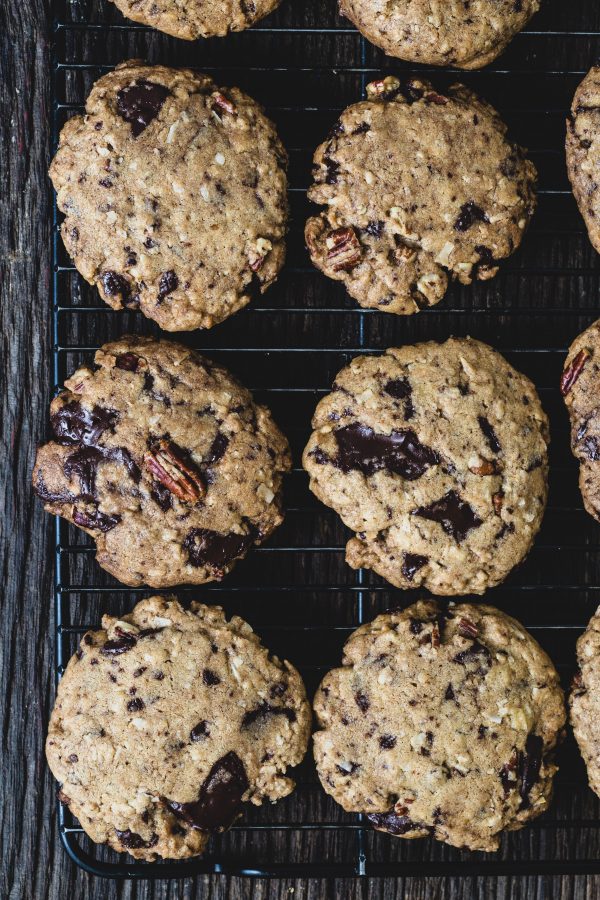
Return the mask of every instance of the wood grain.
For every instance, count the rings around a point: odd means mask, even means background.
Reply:
[[[36,444],[44,437],[51,389],[50,254],[51,224],[50,191],[46,173],[50,150],[50,9],[42,0],[4,0],[0,5],[0,174],[2,178],[0,229],[0,322],[2,398],[2,428],[0,462],[0,560],[3,579],[3,623],[0,632],[0,721],[2,729],[0,760],[0,897],[4,900],[194,900],[199,897],[214,900],[330,900],[420,900],[490,898],[497,900],[593,900],[600,896],[600,878],[550,878],[309,880],[246,880],[214,876],[175,881],[108,882],[88,876],[71,863],[60,846],[54,806],[55,788],[43,760],[43,740],[53,692],[52,574],[54,526],[30,493],[29,476]],[[597,296],[597,273],[586,292],[584,277],[575,282],[552,280],[524,291],[517,275],[481,288],[476,296],[481,304],[509,303],[517,309],[526,291],[528,303],[541,307],[575,304],[582,296],[591,309]],[[439,318],[439,328],[507,340],[518,319],[491,314],[488,321],[480,317]],[[436,331],[438,320],[429,318],[402,328],[381,317],[367,320],[367,343],[378,347],[402,331],[406,340]],[[567,253],[563,246],[543,244],[539,233],[534,255],[574,267],[598,267],[581,233]],[[347,61],[356,50],[351,38],[340,39],[334,47],[319,36],[307,37],[301,58],[314,63],[326,53],[328,64]],[[574,59],[556,46],[556,68],[584,68],[597,55],[598,45],[582,39]],[[294,300],[317,306],[341,295],[319,280],[309,277]],[[577,322],[570,321],[568,335],[562,334],[560,323],[538,334],[541,343],[567,339]],[[600,13],[590,0],[579,5],[589,27],[600,25]],[[225,333],[229,342],[243,341],[247,320],[240,320]],[[294,285],[287,283],[272,299],[277,306],[294,297]],[[86,338],[85,326],[69,323],[66,336],[74,340]],[[357,346],[351,319],[340,339],[343,346]],[[259,335],[266,348],[276,338],[267,325]],[[594,853],[588,832],[571,838]],[[163,45],[159,38],[151,42],[150,55],[160,59]],[[294,42],[273,50],[283,58],[296,51]],[[90,334],[91,341],[103,338],[102,327],[96,323]],[[365,600],[374,613],[381,598],[374,594]],[[466,292],[456,290],[451,299],[460,307]],[[307,324],[307,333],[318,331],[322,319]],[[308,79],[302,88],[320,90],[322,86]],[[113,320],[110,330],[123,331],[123,320]],[[596,576],[592,568],[577,574],[590,579]],[[534,317],[526,322],[527,332],[541,320]],[[358,86],[349,82],[342,92],[344,97]],[[326,537],[341,536],[334,523]],[[292,132],[294,122],[280,122],[281,127]],[[213,44],[207,54],[214,59],[219,51]],[[569,79],[564,91],[566,97],[576,79]],[[582,599],[582,611],[589,609],[589,598]],[[576,13],[572,4],[560,16]],[[569,814],[568,798],[559,809]],[[329,568],[321,573],[322,580],[332,576]],[[292,252],[302,254],[300,242]],[[552,606],[547,615],[560,614]],[[337,328],[335,316],[328,327]]]

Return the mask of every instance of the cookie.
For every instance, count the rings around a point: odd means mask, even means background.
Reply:
[[[288,767],[300,763],[307,749],[311,716],[302,680],[293,666],[270,655],[246,622],[235,616],[228,623],[221,608],[194,603],[186,610],[174,599],[154,597],[142,601],[123,619],[104,615],[102,630],[85,634],[60,683],[45,745],[51,771],[61,783],[60,797],[93,840],[142,859],[190,857],[203,851],[211,834],[227,829],[242,811],[243,804],[278,800],[293,791],[294,782],[284,775]]]
[[[573,100],[570,117],[567,121],[566,148],[567,170],[575,198],[586,225],[590,240],[596,251],[600,253],[600,193],[598,187],[600,164],[600,67],[593,67],[578,87]]]
[[[280,0],[212,0],[186,0],[185,4],[172,0],[113,0],[118,9],[129,19],[150,26],[175,37],[186,40],[219,36],[224,36],[231,32],[237,32],[247,29],[272,12],[279,4]]]
[[[541,524],[547,498],[549,424],[532,383],[489,346],[471,339],[450,339],[441,345],[433,342],[389,349],[381,356],[357,357],[337,375],[332,392],[319,402],[312,423],[314,430],[305,449],[302,462],[310,477],[310,488],[321,501],[337,511],[345,524],[356,533],[346,545],[346,560],[352,568],[369,567],[399,588],[425,587],[439,595],[480,593],[501,582],[526,555]]]
[[[465,284],[495,276],[499,262],[516,250],[535,208],[536,170],[521,148],[506,139],[506,127],[495,110],[461,85],[452,86],[445,95],[435,92],[429,82],[388,77],[367,86],[367,100],[346,108],[326,141],[316,150],[309,199],[326,208],[306,222],[305,238],[312,261],[326,276],[343,282],[350,295],[364,307],[406,316],[441,301],[452,277]]]
[[[291,468],[289,445],[265,407],[255,404],[250,393],[225,370],[179,344],[136,337],[125,337],[98,350],[94,366],[78,368],[51,404],[52,441],[38,449],[32,484],[48,510],[85,530],[96,542],[98,563],[124,584],[160,587],[220,579],[250,547],[265,540],[282,521],[281,495],[282,475]]]
[[[85,115],[72,117],[62,129],[58,150],[50,168],[60,210],[66,214],[61,230],[65,246],[82,276],[97,287],[104,301],[115,309],[138,309],[168,332],[212,327],[245,306],[256,292],[265,290],[275,279],[284,262],[287,213],[286,155],[274,128],[257,103],[236,88],[219,88],[204,74],[129,61],[97,81],[88,97]]]
[[[520,623],[492,607],[463,604],[444,610],[434,601],[421,601],[406,609],[385,614],[354,631],[344,647],[343,667],[327,673],[316,695],[314,707],[320,729],[314,736],[314,754],[322,787],[347,811],[365,813],[372,827],[398,837],[417,838],[431,835],[456,847],[488,851],[497,850],[502,831],[520,829],[549,806],[556,767],[552,757],[565,722],[564,698],[552,661]]]
[[[578,672],[574,679],[570,696],[571,722],[580,751],[586,764],[590,786],[600,797],[600,607],[591,619],[586,629],[577,642],[577,650]]]
[[[585,510],[600,522],[600,320],[598,320],[577,337],[570,347],[565,362],[560,384],[562,394],[569,414],[571,427],[571,448],[580,465],[579,476],[579,484]]]
[[[349,19],[365,37],[389,55],[412,62],[443,66],[453,66],[464,69],[478,69],[488,64],[501,54],[516,34],[522,30],[540,6],[539,0],[444,0],[404,0],[400,3],[390,3],[385,0],[340,0],[340,12]]]

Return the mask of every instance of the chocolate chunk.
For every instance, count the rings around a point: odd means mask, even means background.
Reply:
[[[137,642],[137,637],[133,634],[122,632],[118,638],[106,641],[100,651],[103,655],[119,655],[132,649]]]
[[[290,723],[296,722],[296,714],[294,710],[286,707],[275,707],[263,700],[255,709],[248,711],[242,716],[241,729],[247,729],[257,722],[261,725],[268,717],[281,715],[286,717]]]
[[[44,501],[50,503],[62,503],[71,502],[75,499],[74,496],[67,491],[53,491],[48,488],[44,480],[40,471],[38,471],[36,482],[34,486],[35,493]]]
[[[451,683],[449,683],[446,690],[444,697],[445,700],[450,701],[455,700],[455,695],[453,687]]]
[[[366,713],[370,706],[370,702],[366,695],[359,691],[354,694],[355,701],[361,712]]]
[[[139,483],[141,476],[139,468],[125,448],[106,448],[84,445],[66,459],[64,465],[64,473],[69,479],[74,475],[78,477],[80,486],[80,497],[85,500],[96,500],[95,487],[97,468],[102,461],[116,461],[124,464],[130,476],[135,482]]]
[[[340,765],[336,764],[336,768],[339,773],[344,776],[352,775],[356,771],[361,768],[360,764],[354,762],[350,762],[344,765]]]
[[[131,124],[132,135],[138,137],[159,113],[170,92],[165,86],[150,82],[144,79],[138,79],[135,84],[121,89],[117,94],[117,112],[124,120]]]
[[[490,449],[495,453],[501,453],[501,446],[493,427],[486,417],[479,416],[478,421],[480,428],[487,440]]]
[[[136,372],[139,364],[140,358],[139,356],[132,352],[126,352],[116,357],[115,366],[120,369],[127,371]]]
[[[460,232],[466,232],[478,221],[489,223],[489,219],[484,211],[476,204],[472,201],[469,201],[461,207],[459,215],[455,222],[454,229]]]
[[[488,667],[492,665],[492,658],[489,649],[477,641],[473,641],[473,644],[465,650],[460,652],[453,657],[452,661],[460,664],[464,664],[480,657],[487,663]]]
[[[73,520],[76,525],[105,533],[111,530],[119,524],[121,520],[120,515],[109,515],[100,512],[97,508],[91,511],[83,511],[75,507],[73,511]]]
[[[395,736],[387,734],[383,735],[379,738],[379,744],[381,748],[385,750],[394,748],[397,740]]]
[[[406,377],[390,380],[384,385],[384,391],[389,395],[396,399],[405,399],[404,410],[405,419],[411,419],[414,415],[414,407],[412,403],[412,389],[409,380]]]
[[[366,229],[364,229],[366,233],[376,238],[380,238],[384,230],[385,226],[385,222],[381,220],[372,220],[367,223]]]
[[[526,738],[525,752],[519,755],[519,771],[520,785],[519,792],[522,799],[521,809],[526,808],[530,805],[529,794],[532,788],[538,781],[542,762],[543,748],[543,739],[540,735],[531,734]]]
[[[202,674],[202,678],[205,685],[210,686],[215,686],[221,683],[220,677],[213,671],[205,667]]]
[[[90,446],[94,446],[102,434],[107,431],[113,431],[119,417],[117,411],[95,405],[91,411],[77,401],[70,401],[62,406],[51,417],[51,425],[56,440],[63,445],[74,444],[84,444]]]
[[[207,720],[202,720],[191,730],[190,735],[190,740],[193,742],[198,742],[210,736],[210,732]]]
[[[127,704],[127,710],[130,712],[135,712],[140,711],[145,708],[145,704],[140,698],[136,698],[131,700]]]
[[[213,441],[206,459],[204,461],[205,465],[210,466],[219,461],[223,456],[229,444],[229,438],[221,432],[218,432]]]
[[[412,634],[416,635],[420,634],[423,629],[423,622],[420,620],[411,617],[409,627]]]
[[[370,427],[356,423],[334,431],[339,450],[334,464],[343,471],[357,470],[368,476],[384,468],[409,480],[414,480],[422,476],[429,467],[438,463],[439,458],[436,452],[422,444],[412,430],[394,431],[389,435],[375,433]]]
[[[128,849],[150,849],[158,843],[158,835],[154,833],[148,841],[145,841],[139,834],[135,833],[128,829],[122,831],[115,829],[116,834],[121,844]]]
[[[242,555],[254,542],[254,534],[238,534],[234,533],[224,534],[207,529],[191,529],[182,544],[188,555],[191,566],[200,567],[206,566],[217,573],[222,572],[230,562]]]
[[[429,560],[428,557],[416,554],[404,553],[404,559],[401,570],[404,577],[411,581],[412,581],[416,572],[425,566]]]
[[[126,278],[119,274],[113,271],[106,271],[101,274],[100,279],[105,292],[109,296],[120,296],[124,303],[130,294],[130,285]]]
[[[243,763],[233,751],[228,753],[215,763],[201,787],[197,801],[182,803],[164,798],[165,806],[177,817],[199,830],[220,832],[228,828],[241,812],[244,793],[248,790],[249,784]]]
[[[158,301],[162,301],[166,296],[176,290],[179,284],[179,281],[177,276],[172,269],[161,274],[159,284]]]
[[[273,699],[283,696],[286,692],[288,688],[287,682],[283,681],[272,685],[270,688],[269,693],[270,697]]]
[[[150,495],[153,501],[159,506],[161,510],[166,511],[172,507],[172,496],[169,490],[159,482],[153,481],[151,490],[150,491]]]
[[[468,503],[462,500],[458,493],[452,490],[443,497],[426,507],[420,507],[414,510],[411,514],[433,521],[438,522],[446,533],[451,536],[459,543],[465,538],[469,531],[481,526],[482,522]]]
[[[385,831],[393,835],[400,836],[412,830],[419,829],[423,827],[414,823],[406,816],[401,816],[392,812],[386,813],[377,813],[367,814],[367,819],[374,828]]]
[[[508,795],[511,790],[516,787],[516,771],[518,763],[518,755],[516,749],[513,748],[512,754],[509,761],[503,765],[500,771],[500,778],[505,795]],[[482,736],[480,730],[480,738]]]

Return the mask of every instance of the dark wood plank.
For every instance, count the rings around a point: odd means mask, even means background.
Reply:
[[[2,177],[0,228],[0,370],[2,381],[2,432],[0,450],[0,561],[3,580],[3,623],[0,632],[0,721],[2,725],[0,835],[0,897],[4,900],[201,900],[346,900],[430,900],[434,898],[514,900],[592,900],[600,895],[599,878],[402,879],[293,880],[253,881],[215,876],[175,881],[110,882],[88,876],[72,864],[59,844],[54,805],[55,788],[43,760],[43,740],[53,692],[52,572],[53,524],[31,496],[29,477],[36,443],[44,436],[51,385],[50,276],[50,194],[46,171],[49,154],[49,8],[42,0],[3,0],[0,6],[0,173]],[[421,321],[404,330],[405,339],[439,329],[468,330],[503,341],[514,327],[514,318],[499,324],[494,315],[488,323],[477,317]],[[580,288],[546,283],[528,293],[528,301],[541,307],[578,302]],[[372,319],[368,323],[368,341],[379,347],[405,328]],[[584,68],[592,60],[594,47],[581,41],[576,57],[563,58],[558,47],[556,67]],[[518,282],[508,280],[479,291],[481,302],[502,300],[500,288],[517,287],[510,299],[515,308],[520,303]],[[319,280],[295,302],[321,303],[339,295]],[[324,40],[307,38],[302,57],[316,62],[332,47]],[[568,264],[590,266],[590,253],[585,240],[579,239]],[[346,38],[335,46],[336,62],[344,63],[356,49]],[[214,340],[238,340],[247,324],[241,320]],[[173,53],[173,43],[158,38],[151,43],[150,54],[159,60],[163,48]],[[590,2],[580,4],[590,26],[600,24],[598,12]],[[540,341],[567,339],[558,326],[540,335]],[[548,251],[548,260],[566,264],[557,245]],[[341,340],[347,346],[357,346],[351,324]],[[276,303],[293,296],[290,284],[272,299]],[[86,336],[81,326],[71,325],[68,336],[74,339]],[[275,337],[267,328],[261,334],[266,347]],[[591,289],[584,302],[593,309],[596,296]],[[92,340],[102,336],[99,324],[91,329]],[[589,849],[589,834],[574,837]],[[465,292],[454,292],[452,299],[460,306]],[[318,83],[305,82],[306,90],[321,90]],[[117,332],[124,329],[123,319],[113,321]],[[355,89],[349,82],[341,93],[344,97]],[[575,13],[561,5],[560,17]],[[564,90],[565,97],[576,79],[571,78]],[[559,808],[569,814],[569,798]],[[281,122],[281,128],[293,128],[293,123]],[[370,50],[375,65],[380,57]],[[373,612],[380,600],[374,596]]]

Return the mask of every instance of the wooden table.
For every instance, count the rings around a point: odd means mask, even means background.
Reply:
[[[0,493],[2,504],[0,557],[3,577],[3,624],[0,632],[2,688],[0,692],[2,745],[0,757],[2,796],[0,851],[0,897],[7,900],[86,900],[90,898],[286,898],[290,900],[315,900],[319,898],[348,898],[414,900],[418,898],[506,898],[511,900],[545,898],[599,898],[600,877],[466,879],[386,879],[330,881],[249,881],[214,876],[176,882],[113,883],[89,877],[72,865],[59,844],[54,804],[55,787],[43,759],[43,742],[53,692],[52,577],[53,524],[31,493],[29,482],[36,444],[44,437],[50,391],[50,279],[50,191],[46,173],[50,150],[49,7],[45,0],[2,0],[0,7],[0,146],[1,203],[0,230],[0,327],[2,379],[2,452],[0,456]]]

